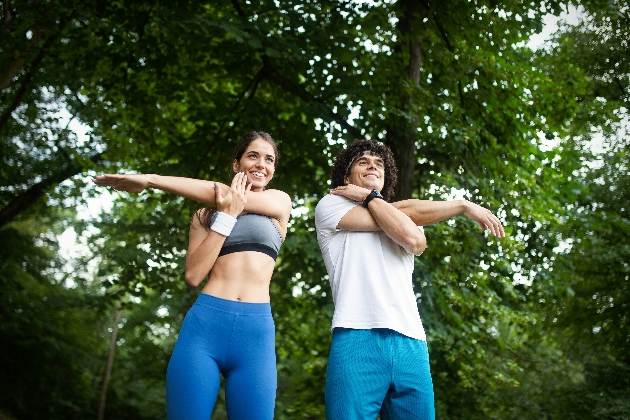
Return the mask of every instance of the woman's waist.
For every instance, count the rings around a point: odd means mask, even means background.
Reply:
[[[276,262],[267,255],[258,252],[250,251],[246,251],[222,256],[218,258],[209,274],[209,279],[224,282],[245,282],[268,285],[272,277]]]
[[[271,277],[271,272],[268,276],[260,273],[247,272],[243,273],[216,273],[213,271],[210,275],[208,281],[202,290],[202,293],[233,301],[262,303],[270,301],[269,288]]]
[[[227,314],[248,315],[271,317],[271,308],[269,302],[258,302],[240,301],[203,292],[199,296],[193,307],[200,307],[207,308],[211,310],[217,310]]]

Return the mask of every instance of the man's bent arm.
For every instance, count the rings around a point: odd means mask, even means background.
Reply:
[[[426,239],[423,232],[419,230],[412,220],[404,213],[382,199],[374,199],[369,202],[368,207],[370,213],[378,225],[388,237],[401,246],[410,254],[419,255],[426,249]]]
[[[337,228],[344,230],[355,231],[382,231],[395,242],[401,246],[409,253],[416,255],[421,254],[426,247],[426,239],[423,233],[417,228],[409,217],[395,208],[391,204],[379,199],[373,199],[369,205],[369,209],[359,205],[348,211],[338,223]]]

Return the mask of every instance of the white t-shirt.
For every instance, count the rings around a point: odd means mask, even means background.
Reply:
[[[359,204],[345,197],[330,194],[321,199],[315,210],[317,236],[329,276],[335,307],[332,328],[340,327],[358,329],[388,328],[410,337],[426,341],[426,336],[420,319],[412,283],[413,263],[414,256],[393,241],[384,232],[354,232],[337,229],[338,224],[345,214]]]

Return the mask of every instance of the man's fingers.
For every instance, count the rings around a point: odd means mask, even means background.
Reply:
[[[504,237],[505,235],[502,225],[499,219],[493,214],[491,214],[490,222],[492,227],[491,231],[494,236],[499,237]]]
[[[493,225],[493,234],[498,237],[504,237],[505,235],[501,222],[497,216],[490,212],[492,227]]]
[[[505,235],[503,227],[499,218],[489,210],[476,204],[476,206],[479,211],[478,213],[477,211],[474,217],[472,213],[470,217],[477,221],[480,226],[485,230],[489,230],[491,234],[497,237],[504,237]]]

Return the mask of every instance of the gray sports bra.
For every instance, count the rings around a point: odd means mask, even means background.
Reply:
[[[257,214],[251,213],[237,217],[237,221],[230,235],[226,238],[218,257],[228,254],[246,251],[255,251],[264,253],[276,260],[282,241],[281,235],[277,227],[271,218]],[[211,218],[211,225],[216,217],[216,211]]]

